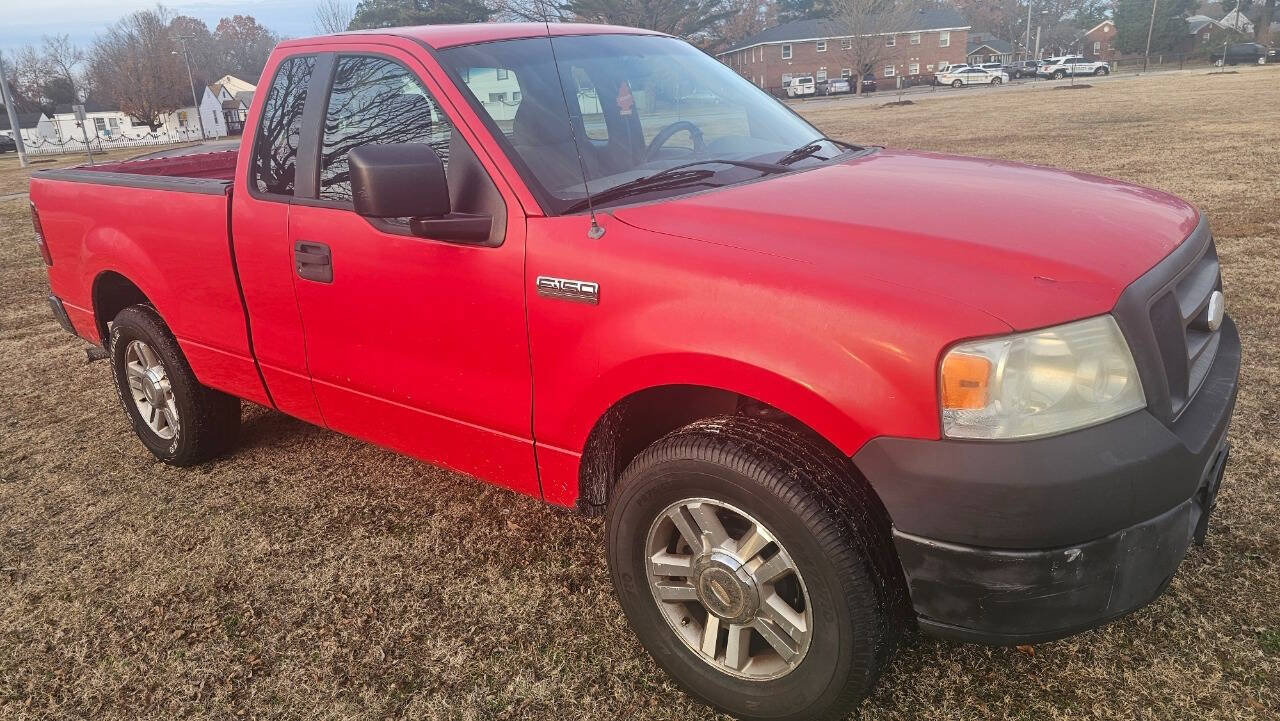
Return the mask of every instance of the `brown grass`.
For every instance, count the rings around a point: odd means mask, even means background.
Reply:
[[[103,363],[86,364],[82,344],[66,336],[48,316],[44,271],[30,241],[24,202],[0,202],[0,356],[8,366],[0,390],[0,719],[220,718],[709,719],[715,716],[674,690],[629,632],[608,585],[599,521],[587,520],[260,409],[246,409],[243,444],[233,456],[196,469],[176,470],[155,462],[128,432]],[[1280,717],[1280,489],[1276,369],[1280,364],[1278,202],[1280,68],[1257,68],[1235,74],[1117,79],[1080,93],[1028,91],[919,100],[911,107],[822,110],[812,118],[829,133],[868,142],[984,155],[1093,171],[1173,190],[1204,207],[1216,228],[1231,307],[1246,343],[1243,383],[1233,431],[1235,450],[1206,548],[1192,550],[1167,593],[1148,608],[1113,625],[1024,653],[923,639],[903,651],[861,714],[865,719],[1255,719]]]
[[[68,167],[87,163],[88,159],[84,153],[72,153],[64,155],[28,155],[28,165],[25,169],[20,165],[16,153],[8,152],[0,156],[0,196],[26,191],[28,179],[31,173],[44,169]],[[193,145],[193,143],[176,143],[170,144],[130,148],[112,149],[106,152],[94,152],[93,157],[95,162],[117,162],[166,149]]]

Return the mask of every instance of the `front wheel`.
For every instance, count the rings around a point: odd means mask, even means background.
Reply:
[[[240,424],[240,404],[237,398],[204,386],[196,379],[175,338],[153,308],[144,304],[124,308],[114,319],[111,326],[109,352],[118,396],[137,436],[157,458],[172,465],[187,466],[209,459],[228,449],[234,443]]]
[[[957,89],[962,87],[963,86],[963,82],[961,80],[957,79],[951,83],[952,87]]]
[[[890,657],[903,625],[898,598],[885,590],[901,588],[900,572],[895,573],[887,522],[875,524],[874,500],[852,476],[848,463],[811,438],[781,426],[735,416],[694,423],[653,444],[628,466],[610,503],[607,531],[609,564],[619,600],[643,645],[677,682],[693,696],[739,718],[784,721],[841,718],[866,695]]]
[[[1064,70],[1058,70],[1053,73],[1053,79],[1059,80],[1064,78],[1066,74]]]
[[[1096,76],[1104,76],[1109,74],[1109,70],[1105,67],[1100,67],[1095,70],[1093,74]]]
[[[991,85],[996,86],[1002,84],[1002,79],[998,77],[991,79]]]

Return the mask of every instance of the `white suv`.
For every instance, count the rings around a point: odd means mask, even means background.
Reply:
[[[1044,78],[1061,79],[1069,75],[1092,75],[1099,76],[1108,75],[1110,71],[1109,65],[1105,62],[1097,61],[1090,61],[1080,56],[1061,56],[1047,59],[1038,69],[1037,75]]]
[[[816,90],[815,79],[811,76],[800,76],[792,78],[784,83],[787,97],[807,96],[815,94]]]
[[[1008,74],[992,72],[978,67],[967,67],[957,70],[953,66],[935,75],[935,83],[942,85],[950,85],[956,88],[968,85],[999,85],[1009,80]]]

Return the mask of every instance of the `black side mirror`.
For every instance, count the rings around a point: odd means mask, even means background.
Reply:
[[[348,162],[355,210],[359,215],[374,218],[420,217],[440,217],[450,214],[450,202],[444,166],[436,152],[427,144],[407,143],[403,144],[365,145],[352,149],[348,156]]]
[[[429,145],[421,143],[362,145],[349,151],[348,160],[355,211],[366,218],[410,218],[410,232],[418,237],[482,244],[490,239],[493,218],[489,215],[452,213],[444,165],[435,150]]]

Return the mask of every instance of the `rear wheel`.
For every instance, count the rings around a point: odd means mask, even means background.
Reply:
[[[848,461],[808,436],[782,426],[734,416],[691,424],[655,443],[628,465],[610,504],[607,533],[610,568],[620,601],[644,647],[691,695],[739,718],[778,721],[841,718],[866,695],[895,647],[903,625],[901,584],[885,520],[870,492],[853,477]]]
[[[176,466],[192,465],[220,454],[234,443],[240,424],[240,404],[237,398],[204,386],[196,379],[175,339],[153,308],[144,304],[123,309],[112,321],[109,352],[118,396],[136,434],[145,446],[160,460]]]

